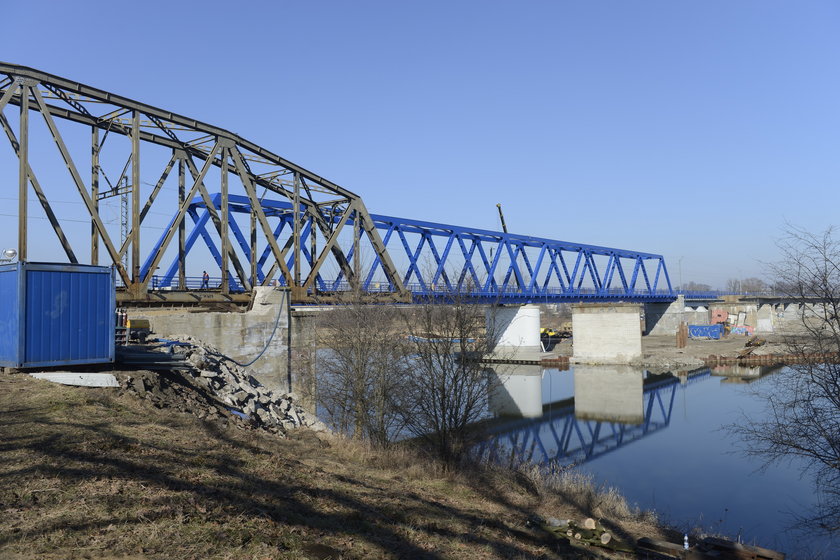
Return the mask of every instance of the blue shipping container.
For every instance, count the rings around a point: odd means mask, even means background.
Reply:
[[[108,363],[114,361],[115,305],[115,278],[112,268],[83,265],[26,262],[0,266],[0,366],[23,368],[60,366],[76,364]]]

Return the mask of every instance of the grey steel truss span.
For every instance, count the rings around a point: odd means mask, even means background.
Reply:
[[[395,298],[406,301],[411,299],[370,218],[361,197],[229,131],[108,92],[27,67],[0,62],[0,123],[19,160],[18,256],[27,261],[27,183],[33,189],[70,263],[80,262],[30,164],[29,144],[30,112],[41,114],[92,222],[90,263],[98,264],[100,245],[107,253],[131,299],[147,300],[152,274],[172,242],[177,238],[182,284],[185,272],[184,259],[185,218],[189,205],[197,195],[205,201],[222,248],[220,293],[227,293],[231,271],[247,292],[257,283],[255,262],[250,263],[250,274],[229,241],[228,193],[234,188],[251,200],[253,244],[256,233],[270,249],[273,265],[262,281],[267,284],[279,273],[297,300],[304,300],[323,264],[331,259],[351,282],[358,278],[359,252],[352,263],[338,244],[333,218],[353,219],[357,246],[364,238],[382,264]],[[258,200],[269,191],[283,197],[299,208],[306,221],[312,220],[322,237],[317,259],[304,278],[297,257],[291,268],[287,267],[287,254],[300,255],[300,220],[294,224],[295,233],[285,245],[280,247]],[[141,275],[141,225],[173,170],[177,166],[178,195],[176,219],[151,258],[152,267]],[[125,238],[118,244],[104,224],[97,202],[109,194],[130,196],[130,211]],[[124,171],[104,188],[103,179],[107,177],[99,157],[107,140],[117,134],[131,139]],[[166,148],[171,153],[149,195],[141,200],[141,162],[144,151],[151,146]],[[90,128],[90,161],[75,160],[56,121],[60,119]],[[3,112],[7,105],[18,105],[17,133]],[[219,208],[212,203],[207,185],[217,186],[222,193]],[[211,169],[219,171],[211,179]]]
[[[27,67],[0,62],[0,124],[11,148],[12,165],[0,162],[0,168],[12,176],[17,165],[18,251],[20,260],[29,260],[28,201],[33,192],[62,252],[70,263],[80,263],[79,244],[89,245],[89,264],[112,264],[119,274],[122,301],[147,302],[212,300],[247,301],[254,286],[278,284],[290,288],[294,302],[326,302],[342,292],[353,291],[381,300],[404,302],[430,297],[446,300],[448,294],[469,292],[475,301],[667,301],[675,298],[662,256],[370,214],[360,196],[229,131],[111,93]],[[68,236],[68,223],[54,212],[56,183],[76,190],[91,230]],[[214,263],[212,285],[186,273],[188,256],[193,269]],[[117,227],[102,211],[120,199],[120,219]],[[236,214],[250,216],[250,227],[237,223]],[[154,215],[164,215],[168,218],[153,231]],[[43,154],[49,151],[57,164],[43,165]],[[52,178],[61,161],[61,181]],[[195,244],[196,235],[204,239],[204,247]]]

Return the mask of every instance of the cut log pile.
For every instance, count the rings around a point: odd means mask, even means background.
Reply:
[[[614,538],[612,534],[603,527],[601,523],[592,518],[586,518],[580,523],[576,523],[570,520],[559,520],[552,517],[546,520],[540,519],[536,523],[542,529],[558,538],[565,538],[574,544],[586,546],[596,546],[616,551],[632,552],[632,548]]]

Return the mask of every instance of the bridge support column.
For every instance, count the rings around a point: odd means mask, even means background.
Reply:
[[[573,361],[577,363],[608,364],[630,363],[640,361],[642,357],[641,318],[640,305],[625,303],[594,303],[572,305],[573,343]]]
[[[543,415],[542,394],[542,367],[537,365],[517,365],[514,370],[508,373],[503,370],[501,374],[498,368],[491,369],[491,390],[489,396],[489,408],[496,416],[511,417],[537,418]]]
[[[540,340],[540,313],[539,306],[530,304],[518,306],[493,306],[488,308],[486,312],[487,333],[495,339],[494,356],[512,359],[526,359],[542,351]]]
[[[641,424],[644,420],[643,375],[636,369],[626,365],[579,365],[574,368],[574,388],[575,418],[582,420],[594,420],[635,424]]]
[[[644,316],[644,330],[646,335],[674,335],[677,333],[680,323],[685,320],[685,300],[683,295],[679,295],[676,300],[670,303],[647,303],[643,304]]]

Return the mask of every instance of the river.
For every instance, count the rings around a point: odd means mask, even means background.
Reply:
[[[747,456],[739,439],[726,429],[727,425],[763,419],[766,403],[759,393],[774,390],[777,381],[790,371],[767,368],[707,368],[689,373],[656,375],[626,366],[577,366],[565,371],[521,365],[498,376],[504,386],[496,391],[490,405],[497,419],[492,424],[493,438],[484,446],[485,455],[508,456],[513,448],[521,459],[539,463],[554,461],[564,464],[576,463],[579,469],[592,475],[597,483],[618,488],[632,504],[657,511],[665,521],[685,531],[696,528],[785,552],[789,558],[840,558],[840,539],[793,530],[796,518],[811,514],[821,497],[809,475],[802,476],[802,464],[794,461],[766,466],[761,458]]]

